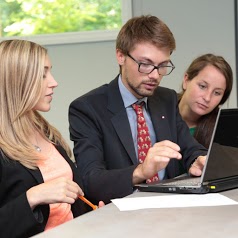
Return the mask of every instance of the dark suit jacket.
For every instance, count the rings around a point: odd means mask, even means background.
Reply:
[[[18,162],[4,158],[0,151],[0,236],[6,238],[15,237],[29,237],[43,231],[47,222],[49,214],[49,205],[40,205],[35,208],[33,213],[30,207],[26,195],[26,191],[32,187],[37,185],[43,183],[43,179],[39,169],[33,170],[27,168],[23,166]],[[74,175],[74,181],[78,183],[81,188],[82,188],[81,180],[75,172],[76,168],[72,161],[68,157],[66,153],[61,147],[57,146],[57,149],[70,165]],[[78,199],[71,207],[74,217],[78,216],[83,213],[85,213],[85,204]]]
[[[82,177],[85,193],[87,197],[96,203],[101,200],[107,203],[112,199],[126,196],[133,192],[132,176],[134,170],[138,164],[132,137],[128,118],[118,86],[118,77],[109,84],[104,85],[78,98],[72,102],[69,108],[70,136],[74,143],[74,153],[78,167],[79,173]],[[207,153],[205,148],[196,142],[190,134],[187,126],[180,116],[177,105],[177,96],[175,91],[165,88],[159,87],[155,91],[153,96],[148,98],[148,107],[151,117],[157,139],[157,141],[168,140],[175,142],[180,146],[183,159],[184,166],[188,169],[192,162],[200,155],[204,155]],[[177,160],[171,159],[166,169],[167,177],[171,178],[179,175],[179,165]]]

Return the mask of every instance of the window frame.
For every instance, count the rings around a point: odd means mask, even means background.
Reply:
[[[23,39],[32,41],[42,45],[48,46],[49,45],[69,44],[78,43],[93,42],[110,41],[115,40],[119,31],[120,30],[99,30],[95,31],[91,31],[73,32],[62,33],[48,34],[36,35],[32,36],[0,37],[0,41],[10,39]],[[121,12],[122,14],[122,24],[123,24],[129,19],[132,17],[132,0],[121,0],[122,8]]]

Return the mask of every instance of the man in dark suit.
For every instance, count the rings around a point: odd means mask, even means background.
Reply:
[[[179,165],[179,160],[183,160],[183,165],[188,172],[196,176],[201,175],[207,152],[205,148],[196,142],[190,134],[188,128],[181,118],[177,106],[177,96],[175,91],[158,86],[163,76],[170,74],[174,68],[170,58],[171,54],[175,48],[175,41],[173,35],[165,23],[153,16],[143,16],[130,19],[121,29],[117,38],[116,47],[117,60],[120,67],[120,74],[110,83],[102,86],[78,98],[71,103],[69,110],[70,134],[74,144],[74,153],[79,172],[82,177],[85,190],[85,195],[95,203],[101,200],[108,204],[111,199],[123,197],[132,193],[134,185],[145,181],[157,174],[159,179],[172,178],[180,174]],[[149,131],[152,146],[149,150],[143,163],[138,163],[137,119],[135,111],[132,107],[133,103],[137,103],[144,102],[143,112]]]

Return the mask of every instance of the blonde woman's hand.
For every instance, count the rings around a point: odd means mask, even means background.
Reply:
[[[38,205],[43,204],[62,203],[66,203],[73,204],[78,197],[78,195],[84,195],[84,194],[82,190],[78,185],[78,184],[71,180],[64,178],[59,178],[43,183],[33,187],[29,189],[26,193],[27,198],[29,203],[32,210]]]
[[[98,204],[98,208],[100,208],[106,205],[105,204],[103,201],[102,202],[101,200]]]

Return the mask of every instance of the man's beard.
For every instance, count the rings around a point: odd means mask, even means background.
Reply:
[[[131,89],[138,95],[142,97],[148,97],[153,95],[155,90],[156,89],[152,90],[147,90],[143,88],[140,88],[141,83],[140,85],[136,87],[128,81],[128,84]]]

